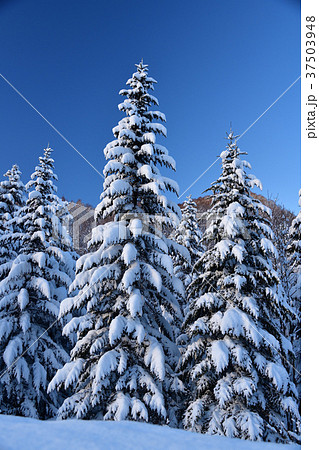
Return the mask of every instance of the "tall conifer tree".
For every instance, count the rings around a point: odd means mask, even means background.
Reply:
[[[46,148],[27,186],[29,193],[26,205],[19,210],[14,221],[20,232],[12,234],[12,241],[19,241],[18,255],[11,261],[8,274],[0,283],[0,408],[3,413],[44,419],[53,416],[59,406],[59,395],[55,393],[48,395],[47,390],[48,383],[56,371],[69,359],[63,347],[61,330],[57,320],[61,300],[67,296],[68,287],[72,282],[74,271],[74,261],[70,239],[58,224],[57,207],[60,203],[54,184],[56,177],[53,171],[53,161],[50,148]]]
[[[185,299],[182,305],[184,309],[186,305],[187,290],[188,286],[197,275],[193,270],[193,268],[198,259],[202,256],[204,250],[201,241],[202,237],[202,233],[199,227],[197,216],[197,204],[194,202],[189,195],[184,203],[182,210],[182,218],[172,237],[178,244],[185,247],[188,251],[190,257],[185,258],[184,256],[178,253],[173,257],[174,269],[174,274],[183,282],[186,292]]]
[[[172,275],[173,267],[169,252],[174,243],[165,237],[161,230],[164,225],[169,226],[180,212],[178,206],[166,197],[167,190],[177,194],[178,186],[172,180],[161,175],[159,168],[163,166],[175,170],[175,163],[165,147],[156,143],[156,135],[166,136],[166,128],[155,120],[165,121],[165,115],[150,108],[158,103],[157,99],[149,93],[156,81],[148,75],[148,66],[141,62],[127,83],[128,88],[119,92],[125,98],[118,108],[126,115],[113,130],[115,139],[105,147],[106,165],[104,171],[105,178],[101,201],[96,210],[96,219],[113,217],[113,221],[100,225],[93,229],[92,238],[88,245],[89,254],[83,256],[78,260],[75,280],[69,292],[76,294],[62,302],[61,317],[70,312],[77,314],[64,328],[65,335],[75,331],[79,334],[76,344],[71,353],[71,362],[58,371],[50,386],[50,390],[63,386],[72,388],[73,394],[65,400],[59,412],[59,417],[147,421],[160,424],[168,422],[173,425],[177,423],[175,415],[181,385],[174,373],[175,365],[179,355],[171,325],[165,318],[166,313],[176,317],[180,316],[179,299],[183,294],[182,283]]]
[[[286,442],[293,438],[299,416],[296,400],[296,389],[283,364],[286,358],[287,342],[281,328],[287,305],[278,293],[279,278],[272,267],[270,255],[277,253],[272,242],[273,235],[268,220],[260,213],[268,211],[259,201],[252,198],[251,189],[255,186],[261,186],[259,180],[245,172],[251,166],[240,158],[242,154],[236,143],[236,138],[232,132],[228,135],[227,150],[221,153],[222,173],[218,180],[212,184],[212,206],[210,212],[211,223],[205,235],[208,249],[194,267],[200,276],[190,285],[190,309],[184,325],[190,341],[180,363],[184,369],[184,378],[192,395],[184,419],[185,428],[207,433],[218,434],[246,439]]]

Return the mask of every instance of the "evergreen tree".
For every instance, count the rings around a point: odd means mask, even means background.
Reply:
[[[51,148],[46,148],[27,186],[29,193],[26,205],[19,210],[14,222],[19,226],[21,233],[12,233],[12,242],[19,240],[19,252],[10,264],[8,274],[0,283],[0,409],[2,413],[45,419],[54,415],[60,403],[57,393],[47,394],[48,383],[56,371],[69,359],[63,347],[61,331],[57,320],[61,300],[67,296],[68,288],[74,277],[74,260],[69,241],[63,238],[64,233],[55,234],[54,228],[61,229],[57,224],[56,212],[59,201],[53,181],[57,178],[53,171],[53,160],[51,156]]]
[[[193,268],[198,259],[202,256],[204,250],[201,243],[202,233],[199,227],[197,219],[197,204],[194,202],[189,195],[184,203],[182,210],[182,218],[177,228],[173,234],[172,237],[178,244],[185,247],[189,251],[190,258],[185,258],[179,253],[173,256],[174,273],[183,283],[187,294],[187,288],[192,281],[198,275],[193,270]],[[185,302],[183,302],[183,309],[185,306]]]
[[[289,301],[295,313],[294,319],[291,323],[289,332],[293,343],[294,355],[294,359],[292,363],[294,370],[292,371],[294,380],[298,389],[299,399],[299,408],[300,406],[301,382],[301,299],[301,210],[293,221],[289,231],[289,245],[287,246],[288,274],[288,289],[287,287]],[[299,206],[300,204],[300,197],[299,199]]]
[[[12,232],[19,232],[18,224],[14,223],[14,218],[21,207],[25,205],[26,197],[26,190],[24,185],[20,178],[21,174],[18,165],[12,165],[14,166],[3,175],[9,179],[0,182],[0,280],[6,275],[9,266],[9,262],[13,259],[16,254],[16,247],[12,241]]]
[[[218,434],[246,439],[287,442],[295,435],[289,431],[295,431],[294,422],[300,420],[296,400],[296,389],[282,363],[286,359],[289,343],[280,330],[287,306],[278,294],[279,279],[272,267],[270,255],[276,253],[272,240],[273,234],[268,221],[262,214],[269,210],[251,196],[251,189],[255,186],[261,186],[259,180],[245,171],[251,166],[240,158],[243,153],[239,149],[232,131],[228,136],[227,149],[221,154],[222,164],[222,173],[218,180],[212,184],[212,206],[210,212],[210,224],[204,236],[208,249],[196,264],[194,269],[200,274],[189,287],[190,295],[189,313],[185,320],[184,327],[189,339],[189,343],[182,357],[181,366],[184,371],[184,378],[192,395],[184,419],[185,428],[207,433]]]
[[[150,93],[156,80],[148,76],[148,66],[141,63],[136,66],[137,70],[127,82],[128,88],[119,92],[126,99],[118,106],[126,115],[113,130],[115,139],[105,147],[105,156],[107,163],[104,170],[105,180],[100,202],[96,209],[96,219],[112,217],[113,221],[94,227],[88,247],[90,253],[82,256],[77,263],[76,277],[69,291],[75,295],[63,301],[61,307],[61,316],[71,312],[78,314],[64,328],[64,335],[76,331],[79,339],[71,352],[71,362],[59,370],[49,386],[49,390],[72,387],[74,393],[65,400],[58,413],[61,418],[73,417],[90,419],[139,420],[160,424],[168,422],[172,425],[176,424],[175,412],[177,408],[178,392],[182,387],[174,372],[176,360],[179,356],[172,328],[164,315],[180,316],[179,300],[183,294],[182,283],[172,275],[173,271],[172,261],[169,253],[174,245],[161,231],[162,226],[170,226],[180,212],[179,207],[165,196],[166,190],[177,194],[178,188],[176,183],[160,174],[159,166],[175,169],[175,163],[163,146],[156,143],[156,135],[166,135],[165,126],[152,120],[166,121],[163,113],[149,109],[159,102]]]
[[[267,199],[266,206],[270,207],[272,212],[271,221],[271,227],[274,234],[273,241],[277,251],[276,255],[272,257],[273,266],[279,277],[285,295],[289,296],[288,278],[289,276],[289,262],[287,256],[287,247],[289,244],[289,230],[295,215],[290,211],[278,204],[276,200]]]

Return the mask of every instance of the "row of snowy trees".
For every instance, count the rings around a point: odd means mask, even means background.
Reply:
[[[97,220],[113,218],[110,222],[97,225],[93,230],[87,253],[77,260],[75,278],[74,271],[76,256],[62,222],[67,206],[56,196],[51,149],[47,148],[25,189],[16,165],[6,174],[8,180],[0,183],[0,264],[0,408],[2,413],[44,418],[48,417],[147,421],[201,432],[255,440],[286,442],[298,440],[299,431],[300,367],[300,214],[293,222],[287,247],[288,272],[283,285],[274,267],[278,258],[270,223],[270,211],[251,196],[251,189],[261,184],[254,176],[247,173],[248,163],[243,161],[233,133],[229,133],[227,149],[221,154],[222,174],[211,186],[210,224],[203,236],[198,226],[196,204],[190,198],[185,202],[182,216],[179,207],[168,197],[178,193],[178,184],[160,173],[161,167],[175,170],[175,163],[165,147],[156,142],[156,135],[166,136],[165,115],[151,107],[159,102],[150,92],[156,81],[148,75],[148,66],[141,62],[121,93],[125,100],[118,107],[126,115],[113,130],[115,139],[106,146],[103,190],[100,202],[95,211]]]

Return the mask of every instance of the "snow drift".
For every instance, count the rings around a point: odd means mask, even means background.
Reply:
[[[232,439],[220,436],[211,436],[174,429],[167,427],[127,421],[120,422],[108,421],[84,421],[78,420],[56,421],[40,421],[33,419],[11,416],[0,415],[0,450],[13,450],[17,449],[32,450],[42,449],[53,450],[66,448],[70,450],[97,450],[102,449],[113,450],[158,450],[162,449],[169,450],[187,449],[210,450],[299,450],[300,446],[295,444],[289,445],[246,441],[238,439]]]

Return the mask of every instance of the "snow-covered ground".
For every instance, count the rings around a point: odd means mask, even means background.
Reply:
[[[43,449],[48,450],[66,449],[71,450],[101,450],[157,450],[161,449],[170,450],[188,449],[199,450],[279,450],[283,449],[296,450],[301,448],[297,445],[283,445],[267,443],[259,443],[216,436],[210,436],[148,424],[125,421],[121,422],[107,421],[82,421],[78,420],[58,421],[38,421],[33,419],[11,416],[0,415],[0,450],[20,449],[29,450]]]

